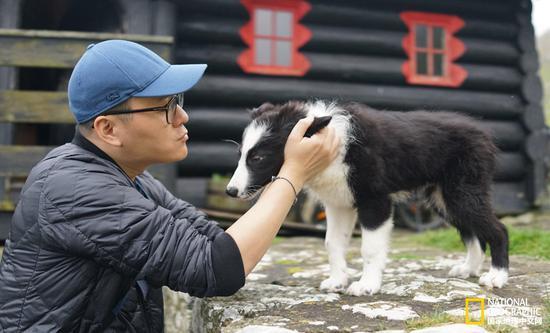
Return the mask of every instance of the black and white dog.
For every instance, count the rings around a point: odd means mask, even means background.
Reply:
[[[320,288],[327,291],[342,291],[349,285],[345,255],[353,229],[358,219],[362,230],[362,242],[361,251],[364,263],[362,277],[347,288],[347,293],[353,295],[373,294],[379,291],[386,262],[392,226],[392,204],[409,196],[411,192],[422,191],[435,209],[457,228],[467,249],[465,262],[450,269],[449,275],[459,277],[480,276],[487,242],[491,250],[492,268],[480,277],[479,283],[488,287],[502,287],[508,280],[508,236],[506,228],[497,218],[493,212],[489,193],[495,166],[496,149],[489,135],[479,128],[472,119],[455,113],[418,111],[412,112],[393,112],[379,111],[357,103],[342,105],[320,101],[312,102],[291,101],[283,105],[274,105],[267,103],[252,111],[252,121],[244,131],[240,158],[237,168],[228,185],[227,192],[239,198],[250,199],[278,173],[284,158],[284,146],[291,130],[299,119],[312,115],[316,118],[310,129],[314,132],[327,125],[333,127],[341,139],[341,153],[329,167],[306,184],[306,188],[325,205],[327,219],[327,230],[325,242],[330,262],[330,277],[321,283]]]

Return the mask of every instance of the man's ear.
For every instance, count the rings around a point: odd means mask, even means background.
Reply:
[[[119,147],[122,146],[122,142],[118,136],[117,133],[116,125],[114,119],[111,119],[105,116],[98,116],[94,121],[94,126],[92,130],[100,140],[111,145]]]
[[[325,127],[329,124],[332,118],[332,116],[324,116],[322,117],[315,117],[312,123],[306,132],[304,136],[305,137],[310,137]]]
[[[274,107],[274,105],[268,102],[267,102],[256,108],[252,109],[250,113],[251,117],[252,120],[256,118],[267,111],[272,110]]]

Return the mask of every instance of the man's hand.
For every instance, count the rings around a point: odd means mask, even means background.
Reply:
[[[288,137],[285,147],[285,160],[281,170],[280,175],[292,178],[296,186],[301,188],[305,182],[326,168],[337,157],[340,150],[340,139],[336,136],[334,128],[330,127],[325,127],[309,138],[303,137],[313,121],[313,117],[302,118],[295,126]]]

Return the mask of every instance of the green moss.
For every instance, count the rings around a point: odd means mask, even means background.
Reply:
[[[443,312],[436,312],[429,314],[424,314],[417,318],[407,320],[405,323],[407,330],[413,330],[420,329],[428,327],[437,326],[441,324],[452,323],[458,323],[462,322],[456,317],[453,317]]]
[[[272,242],[272,245],[275,245],[280,243],[285,239],[282,237],[278,237],[278,236],[274,238]]]
[[[299,267],[291,267],[287,269],[288,274],[292,275],[292,274],[303,271],[303,268]]]
[[[550,231],[529,229],[518,229],[513,227],[509,227],[510,250],[510,254],[519,255],[525,255],[550,260]],[[429,231],[417,235],[411,236],[413,240],[420,244],[439,248],[446,251],[462,251],[464,248],[459,236],[455,229],[439,229],[441,230]]]

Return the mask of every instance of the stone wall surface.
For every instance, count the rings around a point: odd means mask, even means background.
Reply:
[[[547,311],[550,304],[550,262],[512,255],[509,284],[501,289],[488,290],[479,286],[476,278],[461,279],[447,277],[449,269],[463,260],[466,253],[448,253],[407,243],[406,235],[396,235],[393,240],[392,250],[385,270],[382,288],[378,294],[358,297],[320,291],[318,287],[321,281],[328,277],[329,267],[323,239],[300,237],[282,239],[274,244],[260,263],[248,277],[246,285],[236,294],[230,297],[201,299],[192,299],[182,294],[170,292],[166,293],[167,304],[166,311],[167,332],[212,333],[216,332],[239,333],[341,332],[408,332],[423,333],[448,332],[452,333],[497,332],[549,332]],[[465,325],[465,298],[484,298],[484,326]],[[353,239],[348,256],[349,269],[353,282],[361,276],[362,260],[359,253],[360,239]],[[470,302],[468,311],[471,321],[480,321],[481,302]],[[523,304],[489,304],[490,300],[503,299]],[[490,261],[487,257],[484,270],[488,270]],[[514,308],[523,309],[524,313],[512,312]]]

